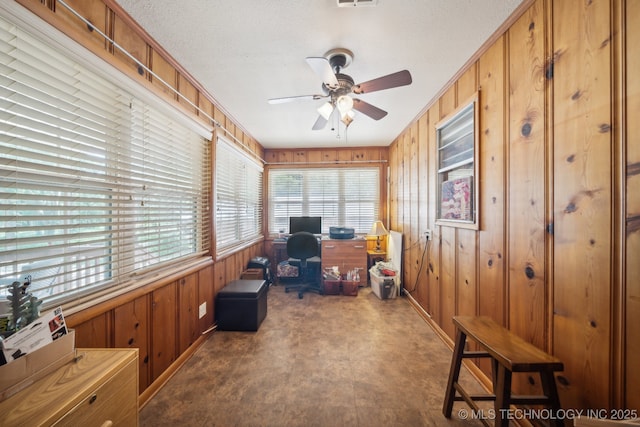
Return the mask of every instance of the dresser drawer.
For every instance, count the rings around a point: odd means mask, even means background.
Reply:
[[[58,420],[54,425],[59,426],[138,426],[137,401],[137,360],[132,360],[104,383],[91,392],[76,406]]]
[[[0,403],[0,426],[6,427],[39,426],[138,426],[138,349],[76,349],[76,358]]]

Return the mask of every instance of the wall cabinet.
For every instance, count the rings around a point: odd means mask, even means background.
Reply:
[[[122,426],[138,426],[138,351],[134,349],[77,349],[77,358],[0,403],[0,425],[7,427],[31,425],[90,426],[117,425]]]
[[[358,268],[360,276],[360,286],[366,286],[367,282],[367,276],[366,272],[367,264],[367,258],[366,241],[362,239],[339,240],[335,239],[321,240],[321,249],[322,269],[331,268],[335,265],[339,267],[341,274],[345,274],[349,271]]]

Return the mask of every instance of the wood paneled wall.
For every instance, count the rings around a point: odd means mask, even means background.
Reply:
[[[490,45],[480,52],[428,108],[390,145],[390,218],[392,228],[403,232],[405,249],[403,280],[415,303],[423,308],[446,337],[455,337],[451,317],[458,314],[488,315],[521,337],[560,358],[566,367],[557,377],[563,408],[640,409],[640,313],[640,174],[640,126],[636,118],[640,110],[640,85],[634,76],[640,65],[640,2],[633,0],[558,1],[536,0]],[[435,225],[437,192],[435,124],[474,92],[479,90],[479,231]],[[528,393],[539,389],[539,378],[516,377],[517,391]],[[425,229],[432,229],[433,239],[427,242],[423,236]],[[423,252],[427,268],[419,272]],[[488,375],[490,366],[483,363],[478,366]]]
[[[621,358],[622,374],[625,379],[622,401],[627,408],[640,408],[640,364],[638,360],[640,353],[640,333],[637,328],[640,323],[640,240],[640,174],[640,120],[636,120],[640,109],[640,79],[634,77],[640,69],[640,54],[637,49],[640,44],[640,1],[628,1],[624,6],[614,11],[614,17],[619,24],[615,29],[621,35],[615,38],[623,55],[616,78],[620,79],[619,85],[625,96],[615,104],[621,110],[616,110],[614,125],[618,130],[615,134],[620,145],[615,152],[615,160],[621,163],[625,172],[615,180],[614,196],[622,201],[622,220],[614,226],[618,237],[614,239],[614,245],[621,245],[621,262],[624,266],[620,272],[619,279],[623,284],[615,296],[620,302],[620,306],[616,306],[616,313],[621,313],[623,326],[613,341],[615,345],[627,349],[623,355],[616,354],[616,358]],[[623,19],[618,18],[623,14]]]
[[[184,99],[189,100],[211,116],[250,151],[272,163],[341,162],[389,159],[388,218],[393,229],[404,232],[404,282],[412,297],[447,337],[453,337],[453,314],[487,314],[532,343],[558,356],[566,366],[558,378],[564,408],[640,408],[640,255],[640,121],[640,82],[634,77],[640,67],[640,2],[636,0],[537,0],[470,64],[387,149],[324,149],[264,151],[187,72],[125,14],[113,0],[66,0],[91,21],[90,27],[51,0],[15,0],[132,77],[208,124],[208,119]],[[223,285],[238,275],[251,257],[264,253],[261,242],[217,262],[209,267],[151,286],[146,293],[133,295],[125,301],[73,314],[68,322],[77,329],[80,346],[132,345],[146,348],[158,367],[170,364],[188,352],[179,353],[193,340],[196,322],[187,314],[204,296],[209,302]],[[479,201],[479,227],[478,231],[435,225],[437,192],[435,124],[477,90],[480,98]],[[162,316],[150,313],[176,301],[175,307],[162,314],[176,321],[179,329],[167,355],[155,352],[163,338],[153,331]],[[97,34],[97,27],[181,93],[180,97]],[[168,371],[145,365],[140,382],[148,385]],[[537,388],[538,378],[517,378],[517,387],[523,391]],[[213,318],[198,319],[198,331],[205,330]],[[424,230],[432,229],[432,241],[425,241]]]
[[[342,147],[340,148],[326,148],[274,149],[267,149],[264,153],[264,158],[268,165],[284,165],[297,164],[303,166],[317,166],[328,165],[326,166],[356,163],[364,163],[369,162],[377,164],[388,160],[388,147],[358,147],[348,148]]]
[[[161,276],[153,282],[113,298],[105,299],[82,310],[75,310],[66,317],[67,325],[76,331],[76,347],[103,348],[139,348],[139,390],[141,394],[140,403],[144,404],[195,350],[203,340],[203,335],[215,322],[215,295],[230,281],[238,278],[251,258],[264,255],[263,246],[260,242],[214,263],[211,259],[204,259],[195,266]],[[204,304],[205,316],[199,317],[199,307]]]

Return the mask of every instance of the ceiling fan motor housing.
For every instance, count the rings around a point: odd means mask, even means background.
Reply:
[[[348,75],[337,73],[336,77],[338,81],[338,88],[331,90],[324,83],[322,86],[323,91],[327,94],[331,94],[332,98],[336,98],[345,95],[350,94],[354,85],[354,81],[352,77]]]
[[[353,54],[350,50],[343,48],[335,48],[325,53],[324,57],[328,60],[331,67],[336,74],[340,73],[340,69],[341,70],[348,67],[351,63],[353,59]]]

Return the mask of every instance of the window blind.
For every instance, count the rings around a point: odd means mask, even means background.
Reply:
[[[262,238],[263,210],[262,196],[263,186],[263,167],[223,138],[218,137],[216,144],[215,212],[216,228],[216,250],[217,256],[222,256],[247,243]]]
[[[203,253],[209,247],[207,227],[210,186],[209,144],[201,136],[123,89],[116,83],[80,65],[55,46],[45,43],[0,17],[0,286],[0,298],[7,294],[6,285],[31,275],[31,293],[44,300],[45,306],[59,303],[89,292],[131,281],[134,275]]]
[[[356,233],[367,233],[375,220],[379,219],[380,195],[380,171],[378,167],[339,168],[269,169],[269,233],[288,232],[290,216],[322,216],[322,233],[328,233],[330,226],[353,227]]]

